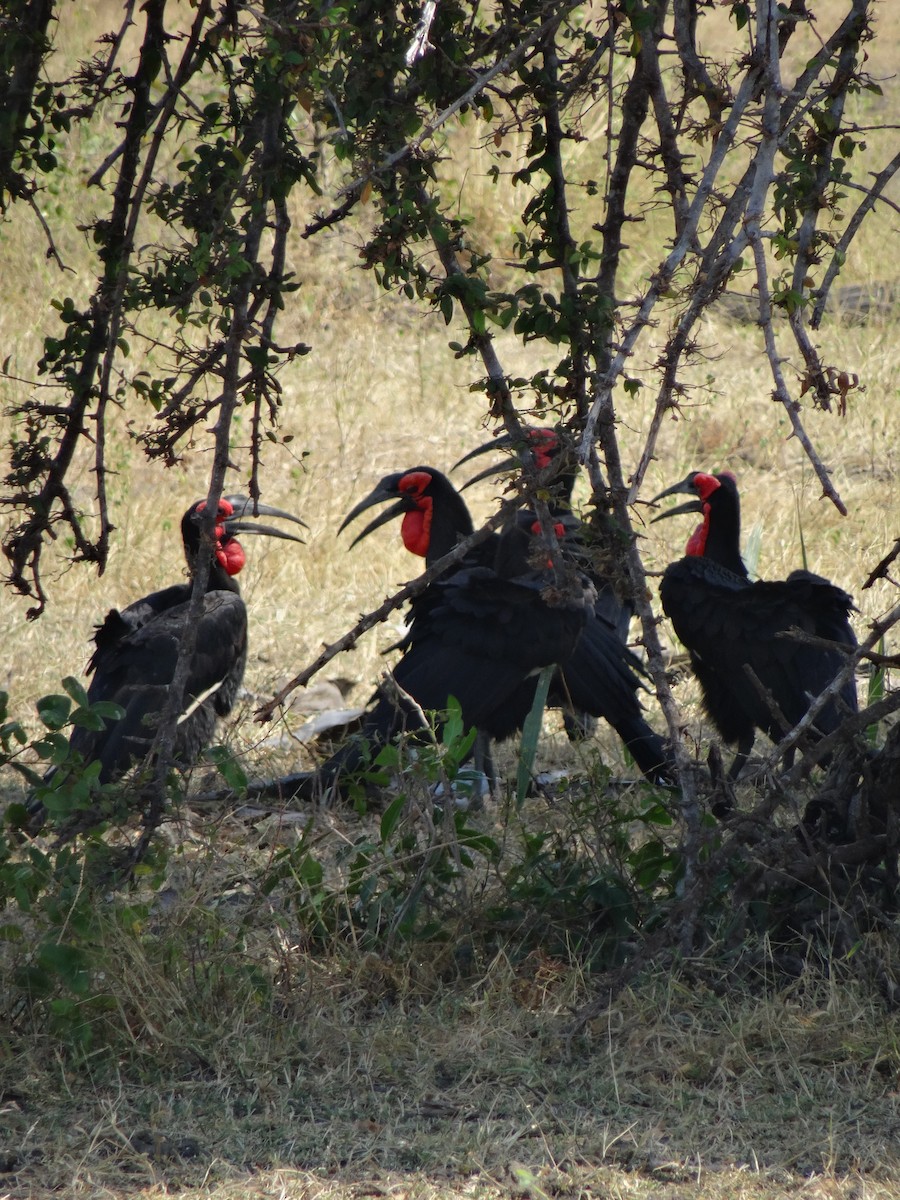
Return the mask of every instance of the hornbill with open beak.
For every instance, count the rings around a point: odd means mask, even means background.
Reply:
[[[75,727],[69,743],[85,764],[99,762],[99,783],[113,781],[146,757],[173,678],[192,595],[193,579],[204,545],[205,499],[188,508],[181,522],[182,541],[191,579],[142,597],[122,610],[112,609],[94,634],[95,649],[87,667],[92,677],[87,694],[89,702],[113,701],[125,711],[121,718],[107,721],[103,730]],[[273,526],[254,524],[250,516],[279,517],[304,526],[304,521],[282,510],[255,502],[243,496],[229,495],[219,501],[211,543],[209,573],[175,739],[175,761],[182,766],[192,765],[212,739],[217,718],[226,716],[232,708],[243,677],[247,655],[247,612],[236,578],[246,561],[237,534],[265,535],[298,542],[302,539]],[[46,817],[41,802],[31,802],[28,829],[34,833]]]
[[[701,686],[704,708],[724,741],[738,750],[727,777],[733,781],[746,763],[758,728],[777,742],[807,713],[811,701],[828,687],[847,660],[840,648],[857,645],[849,620],[853,598],[827,580],[806,570],[793,571],[785,581],[751,581],[740,553],[740,503],[735,477],[727,472],[716,475],[696,471],[655,497],[654,502],[672,494],[687,493],[695,498],[658,516],[655,520],[698,511],[704,518],[688,542],[685,556],[665,569],[660,588],[662,607],[689,653],[692,668]],[[855,684],[852,679],[818,714],[811,732],[818,737],[834,731],[846,714],[858,711]],[[835,646],[816,644],[790,637],[792,629]]]
[[[533,702],[535,682],[529,677],[542,666],[559,662],[560,671],[551,684],[550,703],[569,706],[609,720],[631,752],[641,770],[651,779],[667,778],[664,743],[644,720],[637,698],[639,664],[612,625],[596,613],[596,593],[589,575],[591,618],[566,650],[561,637],[555,656],[549,656],[543,640],[549,627],[548,606],[533,594],[527,599],[515,589],[544,587],[542,572],[529,568],[530,549],[522,544],[524,533],[533,547],[540,532],[532,514],[525,526],[519,523],[499,537],[481,544],[448,579],[437,581],[412,606],[412,630],[401,646],[408,650],[393,674],[424,708],[445,708],[447,693],[461,701],[466,722],[500,740],[519,729]],[[403,544],[430,563],[445,554],[474,528],[466,505],[450,481],[432,467],[420,467],[385,477],[349,514],[341,528],[374,504],[392,500],[393,504],[361,532],[356,541],[402,513]],[[472,696],[465,704],[459,690]]]
[[[535,467],[542,472],[555,465],[557,472],[549,481],[548,507],[564,552],[572,557],[589,578],[595,590],[594,617],[575,653],[564,663],[552,686],[548,703],[562,709],[570,735],[583,726],[584,716],[604,718],[616,731],[644,775],[653,781],[671,782],[671,767],[663,739],[646,722],[637,695],[644,668],[626,644],[632,609],[629,603],[621,599],[609,578],[591,565],[591,532],[570,510],[577,467],[574,458],[560,460],[567,450],[557,430],[533,426],[525,430],[525,448],[533,454]],[[456,466],[492,449],[516,449],[513,437],[504,434],[468,453]],[[522,509],[518,517],[518,529],[537,530],[535,514],[530,509]],[[506,461],[478,473],[464,487],[509,469]]]

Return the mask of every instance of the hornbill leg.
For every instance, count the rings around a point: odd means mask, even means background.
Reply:
[[[738,741],[738,751],[733,761],[728,773],[728,781],[732,783],[736,781],[748,758],[753,745],[755,735],[753,730]]]
[[[497,785],[497,775],[491,747],[491,740],[488,734],[478,731],[473,749],[473,761],[475,769],[483,774],[486,778],[491,792],[495,793]]]
[[[563,711],[563,719],[565,731],[570,742],[576,743],[584,741],[596,734],[599,722],[590,714],[572,709],[566,708]]]
[[[714,742],[710,746],[707,760],[712,786],[710,797],[711,803],[711,811],[716,818],[720,820],[727,819],[732,813],[734,809],[734,795],[731,778],[725,776],[720,746]]]

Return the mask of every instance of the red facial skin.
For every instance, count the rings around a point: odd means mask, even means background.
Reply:
[[[714,475],[697,472],[694,477],[692,483],[703,506],[704,519],[691,536],[686,546],[686,555],[702,557],[704,555],[709,528],[709,515],[710,509],[707,502],[709,498],[721,485]]]
[[[432,476],[426,472],[410,472],[400,480],[399,487],[400,492],[415,504],[415,508],[405,513],[401,525],[401,536],[405,547],[412,553],[422,557],[426,556],[430,543],[431,526],[433,514],[433,499],[423,493],[432,484]]]
[[[245,565],[246,560],[243,548],[237,539],[229,535],[223,522],[229,517],[233,515],[234,509],[232,504],[228,500],[222,499],[218,502],[217,515],[217,523],[214,531],[216,540],[215,553],[218,562],[230,577],[237,575]],[[205,502],[198,506],[198,511],[205,509]]]
[[[554,454],[558,448],[558,437],[553,429],[538,428],[528,431],[529,448],[534,456],[536,468],[542,470],[549,466]]]
[[[552,527],[557,538],[561,540],[565,537],[566,530],[563,523],[558,522]],[[542,527],[540,521],[534,521],[531,527],[531,533],[535,536],[542,536]],[[548,558],[546,565],[548,569],[553,570],[553,565],[552,559]]]

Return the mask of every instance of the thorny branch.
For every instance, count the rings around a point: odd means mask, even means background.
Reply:
[[[121,169],[114,193],[113,205],[108,227],[103,275],[88,312],[79,315],[86,342],[78,370],[71,383],[68,415],[54,455],[43,465],[43,483],[27,505],[28,515],[7,539],[3,549],[11,565],[10,583],[23,594],[34,596],[38,603],[26,615],[33,620],[43,612],[47,598],[40,580],[39,565],[44,538],[59,518],[55,511],[59,506],[72,531],[78,556],[103,568],[108,545],[109,521],[103,510],[99,539],[94,544],[86,539],[70,496],[67,475],[85,434],[88,415],[94,396],[95,379],[108,342],[133,245],[128,234],[141,142],[148,125],[150,109],[150,88],[158,69],[164,33],[162,23],[164,0],[148,0],[146,36],[137,70],[132,80],[133,96],[127,120]],[[98,479],[102,499],[102,470]]]
[[[498,511],[475,532],[459,542],[454,549],[437,561],[423,573],[387,598],[381,606],[363,615],[352,628],[336,641],[326,646],[313,662],[296,675],[270,700],[256,711],[256,720],[263,723],[273,718],[275,710],[298,688],[304,686],[329,662],[339,654],[353,647],[362,635],[381,622],[408,600],[414,598],[466,556],[472,548],[482,543],[498,528],[503,525],[523,502],[517,497],[502,503]]]
[[[870,589],[878,579],[889,579],[888,570],[892,564],[900,555],[900,538],[895,540],[893,548],[889,552],[873,569],[867,579],[862,586],[863,590]]]
[[[885,188],[900,168],[900,151],[894,157],[874,178],[865,198],[858,206],[834,248],[834,253],[823,277],[822,283],[814,293],[816,299],[810,321],[811,326],[815,329],[819,328],[831,286],[845,261],[850,245],[860,228],[864,219],[883,195]]]

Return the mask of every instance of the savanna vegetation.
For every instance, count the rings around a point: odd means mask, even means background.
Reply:
[[[897,872],[894,559],[900,509],[896,436],[898,13],[875,0],[538,4],[124,3],[6,2],[0,11],[0,222],[5,588],[0,861],[0,1194],[246,1196],[893,1196],[898,1190]],[[418,572],[390,526],[348,552],[340,520],[384,473],[425,463],[444,471],[494,430],[556,425],[582,464],[574,502],[639,612],[631,631],[653,681],[644,706],[677,755],[678,788],[641,782],[610,729],[573,744],[547,712],[526,795],[519,744],[499,748],[504,788],[481,808],[445,802],[471,741],[453,719],[382,791],[333,808],[259,795],[255,783],[314,768],[324,752],[298,735],[312,711],[365,703],[403,626],[400,607],[311,674],[308,665]],[[745,559],[763,579],[806,566],[854,594],[860,718],[836,736],[827,768],[806,743],[795,766],[761,737],[731,818],[713,817],[712,729],[657,597],[658,578],[688,537],[678,520],[653,525],[649,499],[692,469],[735,471],[743,498]],[[245,690],[203,762],[187,775],[170,768],[181,697],[163,717],[141,786],[75,771],[39,837],[21,835],[23,804],[49,765],[66,764],[70,726],[109,720],[84,694],[91,628],[110,609],[184,577],[178,521],[193,500],[241,490],[305,519],[305,544],[250,542],[241,581],[251,620]],[[536,506],[555,556],[545,480],[526,461],[520,473],[467,492],[477,522],[513,495]],[[827,804],[840,822],[803,826],[810,804]]]

